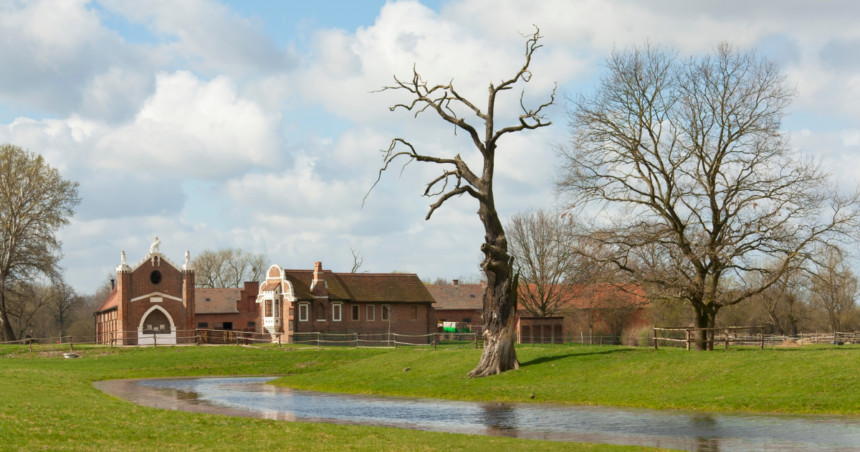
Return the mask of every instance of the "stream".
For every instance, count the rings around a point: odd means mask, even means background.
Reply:
[[[700,452],[805,451],[860,451],[860,418],[835,416],[743,414],[545,404],[512,404],[341,394],[296,390],[265,384],[278,377],[216,377],[212,378],[180,378],[100,381],[94,386],[110,395],[141,405],[164,409],[292,421],[319,422],[382,426],[455,433],[475,434],[556,441],[570,441],[659,447]]]

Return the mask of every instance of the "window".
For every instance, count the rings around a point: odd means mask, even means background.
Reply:
[[[359,306],[352,306],[352,319],[353,321],[357,321],[359,320],[360,308]]]
[[[373,305],[368,305],[366,311],[366,320],[369,321],[374,321],[375,319],[375,306]]]
[[[332,306],[332,320],[335,321],[341,321],[342,308],[342,304],[335,304],[333,305]]]
[[[213,329],[223,329],[223,323],[219,322],[215,322],[213,325]]]
[[[306,304],[302,304],[300,305],[299,306],[299,321],[306,322],[308,321],[308,305]]]
[[[417,320],[418,318],[418,306],[411,306],[410,313],[410,319],[413,320]]]
[[[381,317],[382,321],[390,321],[390,306],[388,305],[382,305],[381,308]]]
[[[325,308],[324,306],[321,302],[318,306],[317,313],[317,321],[325,321]]]
[[[231,330],[233,329],[232,322],[224,322],[223,325],[223,329],[226,330]]]
[[[256,322],[254,321],[248,321],[247,324],[247,328],[256,328]]]
[[[151,283],[155,285],[159,284],[162,280],[162,276],[160,272],[156,270],[152,272],[151,271],[150,279]]]
[[[462,321],[464,323],[470,323],[472,322],[471,318],[463,318]]]
[[[274,311],[275,317],[280,317],[280,311],[279,300],[277,299],[275,299],[273,305],[274,303]]]
[[[273,300],[265,300],[265,312],[264,316],[267,317],[273,317],[273,308],[272,304]]]

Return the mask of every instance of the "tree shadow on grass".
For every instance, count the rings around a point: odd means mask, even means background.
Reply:
[[[539,357],[525,362],[520,361],[520,368],[559,360],[568,358],[585,356],[588,355],[606,355],[618,353],[623,353],[635,351],[635,349],[627,348],[618,348],[620,349],[603,350],[603,351],[583,353],[569,353],[561,355]]]

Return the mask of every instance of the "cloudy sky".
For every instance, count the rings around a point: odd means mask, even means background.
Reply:
[[[0,3],[0,142],[11,142],[43,155],[68,178],[79,181],[82,201],[70,226],[61,231],[68,279],[79,291],[90,292],[114,270],[123,249],[131,262],[144,256],[155,234],[162,240],[162,251],[179,262],[184,251],[237,247],[268,255],[272,262],[291,268],[310,268],[316,259],[335,271],[350,271],[352,247],[363,253],[366,271],[416,271],[422,278],[476,273],[482,234],[474,199],[455,199],[424,222],[429,199],[420,197],[424,183],[441,169],[411,164],[402,175],[387,174],[362,207],[362,199],[375,179],[382,149],[395,137],[404,137],[426,152],[478,160],[467,139],[429,114],[414,119],[407,113],[386,108],[407,98],[396,92],[370,94],[397,74],[408,79],[413,63],[430,82],[454,81],[460,92],[483,104],[488,83],[512,76],[522,63],[523,41],[520,35],[538,24],[546,41],[533,63],[534,76],[525,93],[526,102],[544,101],[556,81],[563,92],[589,91],[609,51],[650,41],[687,55],[708,52],[721,40],[756,49],[778,62],[799,94],[785,124],[799,153],[820,157],[843,183],[856,184],[860,159],[860,3],[847,1],[700,2],[678,1],[459,0],[445,1],[235,1],[13,0]],[[550,110],[553,127],[506,138],[500,146],[497,168],[497,205],[505,217],[521,209],[553,206],[551,181],[556,163],[552,145],[566,136],[562,104]],[[514,121],[518,93],[511,92],[498,107],[502,121]]]

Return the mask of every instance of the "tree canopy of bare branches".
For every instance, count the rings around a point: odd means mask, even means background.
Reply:
[[[265,254],[252,254],[239,249],[228,249],[212,250],[206,250],[197,255],[192,262],[195,269],[196,286],[202,288],[220,288],[239,287],[246,281],[261,281],[264,277],[267,266],[268,259]]]
[[[517,213],[510,218],[506,226],[511,255],[514,259],[515,268],[520,277],[519,303],[533,317],[543,317],[555,315],[569,299],[571,291],[565,289],[566,285],[574,282],[576,258],[574,239],[570,223],[562,212],[541,209]]]
[[[557,180],[557,189],[576,210],[600,209],[601,215],[581,231],[581,235],[610,253],[603,260],[641,281],[691,305],[697,327],[713,327],[719,308],[744,301],[774,284],[785,272],[802,265],[814,249],[852,238],[858,227],[858,191],[841,192],[817,162],[795,156],[780,124],[795,93],[774,64],[753,51],[742,51],[722,43],[711,53],[702,57],[680,58],[673,52],[647,45],[613,53],[607,60],[607,71],[592,94],[569,97],[568,112],[571,140],[558,149],[564,162]],[[754,285],[746,275],[753,273],[763,276]],[[726,288],[730,279],[745,284],[741,287]],[[697,349],[706,348],[706,337],[698,337]]]
[[[858,296],[858,278],[845,263],[843,254],[837,249],[829,249],[824,255],[814,266],[814,271],[810,277],[811,281],[812,304],[827,313],[830,328],[832,332],[843,331],[849,317],[857,314],[857,307],[856,303]]]
[[[485,257],[481,265],[487,277],[487,288],[483,298],[484,337],[485,345],[481,359],[476,367],[468,374],[472,377],[488,376],[519,367],[515,350],[514,320],[516,316],[517,277],[513,275],[506,236],[496,208],[493,186],[496,154],[500,139],[509,134],[548,126],[552,123],[546,120],[543,111],[555,101],[554,89],[549,101],[534,108],[526,107],[520,95],[522,111],[516,124],[496,128],[496,100],[499,93],[512,89],[519,81],[528,82],[532,76],[530,67],[534,53],[541,47],[539,28],[533,34],[526,36],[525,62],[513,77],[489,85],[486,109],[482,110],[478,105],[460,95],[452,82],[441,85],[431,85],[421,77],[414,66],[411,81],[402,81],[395,76],[395,85],[385,87],[380,91],[393,90],[407,93],[411,101],[394,105],[391,110],[403,109],[415,112],[415,116],[429,110],[458,130],[464,132],[484,159],[480,173],[474,172],[458,154],[452,158],[438,157],[419,153],[411,143],[402,138],[394,138],[387,150],[383,150],[383,162],[377,181],[395,160],[404,160],[406,164],[415,161],[438,164],[444,167],[442,174],[427,184],[424,196],[438,198],[430,206],[426,219],[451,198],[466,194],[479,202],[478,214],[485,230],[485,241],[480,248]],[[455,108],[465,109],[478,118],[479,124],[475,125],[456,113]]]
[[[26,151],[16,145],[4,144],[0,146],[0,328],[6,340],[17,340],[9,321],[6,298],[9,288],[18,283],[31,281],[39,275],[55,280],[59,279],[59,262],[62,256],[60,243],[55,234],[59,229],[69,223],[69,219],[74,213],[73,209],[80,201],[77,182],[64,180],[58,170],[49,166],[42,157]]]

